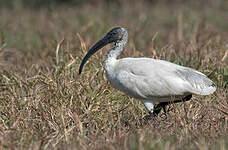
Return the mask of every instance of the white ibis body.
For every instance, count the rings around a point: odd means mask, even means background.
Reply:
[[[202,73],[190,68],[178,65],[167,61],[149,58],[129,58],[117,59],[117,56],[122,52],[124,47],[127,42],[128,36],[127,30],[121,27],[114,28],[105,35],[104,38],[97,42],[89,51],[83,59],[79,69],[79,75],[82,71],[83,67],[86,62],[93,54],[106,45],[110,43],[114,43],[114,45],[108,52],[105,56],[103,60],[103,65],[106,72],[107,79],[113,87],[135,98],[140,99],[150,113],[156,114],[160,112],[161,108],[155,109],[154,104],[157,103],[162,107],[166,105],[170,102],[177,102],[186,101],[191,99],[192,94],[204,95],[208,95],[212,93],[216,90],[216,86],[207,76]]]

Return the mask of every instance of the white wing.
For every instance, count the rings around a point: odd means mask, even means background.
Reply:
[[[149,58],[126,58],[122,59],[119,59],[115,66],[114,70],[115,74],[112,79],[109,79],[112,85],[116,88],[134,97],[143,99],[168,97],[173,96],[177,96],[186,95],[190,93],[203,95],[207,95],[213,93],[216,89],[215,84],[208,78],[203,74],[193,69],[177,65],[166,61],[153,59]]]

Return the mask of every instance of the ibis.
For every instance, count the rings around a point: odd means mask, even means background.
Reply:
[[[93,46],[92,47],[85,56],[82,61],[79,68],[79,74],[81,74],[83,67],[89,58],[95,53],[106,45],[110,43],[114,43],[112,48],[106,54],[103,59],[103,66],[106,72],[106,76],[112,87],[117,89],[130,96],[140,100],[148,111],[150,115],[156,116],[160,113],[161,109],[165,109],[166,106],[171,103],[177,103],[191,100],[192,94],[205,95],[211,94],[216,90],[216,86],[214,82],[210,80],[207,76],[200,72],[190,68],[182,66],[163,60],[148,58],[140,57],[142,58],[135,58],[127,57],[129,58],[116,59],[124,49],[128,39],[128,33],[126,29],[121,27],[115,27],[109,31],[106,35]]]

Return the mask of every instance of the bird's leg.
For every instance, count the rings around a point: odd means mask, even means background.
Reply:
[[[162,108],[163,110],[166,114],[166,106],[170,103],[168,102],[162,102],[158,104],[157,104],[154,109],[153,114],[157,116],[160,112]]]
[[[141,100],[144,105],[148,111],[150,113],[144,117],[143,118],[144,121],[148,121],[154,118],[156,115],[155,116],[156,112],[155,114],[154,111],[158,111],[157,114],[161,111],[159,110],[155,110],[154,108],[154,104],[152,100],[143,99]]]
[[[157,116],[160,112],[161,110],[162,108],[163,110],[166,115],[167,110],[166,112],[166,106],[172,103],[174,104],[175,103],[185,102],[190,100],[192,98],[192,94],[191,94],[189,95],[188,95],[182,99],[180,100],[176,100],[172,102],[162,102],[158,104],[154,107],[153,115]]]
[[[143,120],[147,122],[153,119],[155,116],[152,112],[149,111],[149,114],[143,117]]]
[[[177,100],[169,102],[162,102],[154,106],[155,105],[151,102],[153,101],[147,100],[142,100],[143,103],[148,110],[149,111],[149,115],[145,116],[144,119],[145,120],[147,121],[150,120],[155,117],[158,116],[158,115],[161,111],[162,108],[165,114],[167,113],[166,108],[166,106],[172,103],[174,104],[175,103],[185,102],[190,100],[192,98],[192,94],[191,94],[189,95],[188,95],[182,99],[181,100]]]
[[[170,104],[167,102],[160,102],[162,103],[157,104],[152,111],[149,111],[149,115],[145,116],[143,119],[146,121],[148,121],[154,118],[155,117],[157,117],[161,110],[162,108],[166,114],[166,105]]]

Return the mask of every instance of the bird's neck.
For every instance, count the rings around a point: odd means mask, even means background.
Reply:
[[[115,43],[114,45],[107,53],[104,57],[103,62],[104,67],[106,72],[110,71],[113,67],[114,66],[116,61],[117,61],[117,58],[123,50],[123,48],[125,44],[121,43]]]
[[[112,59],[112,58],[116,59],[120,54],[123,50],[124,44],[120,43],[115,43],[113,47],[108,51],[104,58],[104,60],[107,59]]]

